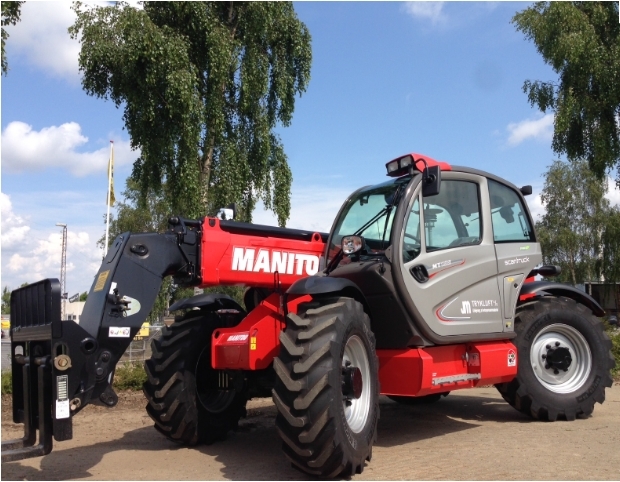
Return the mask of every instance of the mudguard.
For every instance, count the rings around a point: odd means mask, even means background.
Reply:
[[[325,276],[312,276],[300,279],[293,283],[286,293],[289,295],[309,295],[313,296],[327,294],[335,294],[339,293],[343,295],[354,299],[362,303],[366,312],[370,315],[369,306],[365,297],[359,287],[353,282],[348,279]]]
[[[586,293],[572,286],[554,282],[540,281],[536,281],[529,283],[525,283],[522,288],[520,294],[520,301],[525,301],[531,297],[526,295],[544,296],[545,295],[564,296],[573,299],[589,308],[597,317],[601,317],[605,315],[605,311],[596,300]]]
[[[170,312],[183,309],[200,308],[212,305],[216,305],[218,309],[235,309],[241,312],[245,311],[234,299],[227,295],[218,293],[206,293],[183,299],[176,301],[169,309]]]

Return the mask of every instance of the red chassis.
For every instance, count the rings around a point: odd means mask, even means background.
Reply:
[[[213,333],[212,367],[216,370],[258,370],[268,368],[280,351],[280,332],[285,326],[285,312],[296,312],[299,304],[311,300],[311,296],[288,296],[284,307],[284,291],[298,279],[318,273],[321,257],[326,249],[321,233],[313,233],[309,241],[290,239],[264,233],[245,233],[231,232],[221,228],[219,219],[207,218],[203,224],[205,232],[202,238],[201,263],[202,286],[231,285],[242,285],[277,289],[246,316],[239,325],[229,328],[220,328]],[[381,393],[391,395],[420,396],[489,384],[508,382],[515,377],[517,370],[516,347],[508,341],[484,342],[403,350],[378,350]]]

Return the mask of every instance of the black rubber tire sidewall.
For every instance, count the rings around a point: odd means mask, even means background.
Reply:
[[[610,386],[610,341],[603,331],[601,322],[587,308],[571,299],[563,298],[548,298],[533,303],[518,314],[515,328],[518,335],[515,342],[518,352],[518,374],[511,388],[514,395],[519,397],[521,410],[537,418],[555,421],[558,417],[572,419],[576,416],[588,416],[592,411],[595,403],[604,401],[604,391],[606,386]],[[591,370],[584,384],[573,392],[567,393],[557,393],[548,389],[538,380],[531,365],[530,354],[532,345],[538,334],[546,327],[554,324],[564,324],[577,330],[585,339],[589,346],[591,357]]]
[[[279,356],[274,362],[274,368],[283,370],[284,375],[277,375],[274,391],[274,400],[279,411],[276,421],[276,427],[283,440],[283,450],[294,466],[309,474],[330,477],[340,476],[347,477],[362,471],[366,460],[370,460],[375,439],[379,408],[378,361],[375,350],[375,340],[370,328],[370,321],[361,304],[349,298],[327,298],[300,305],[298,314],[289,314],[286,329],[280,336],[282,346]],[[347,340],[353,336],[358,336],[366,352],[371,380],[363,383],[369,383],[369,411],[363,428],[357,433],[353,432],[347,424],[342,400],[342,362]],[[313,388],[320,386],[326,376],[326,384],[305,409],[296,407],[295,402],[309,396]],[[299,338],[305,336],[318,326],[324,326],[333,319],[339,320],[332,325],[315,333],[310,340],[305,341]],[[304,433],[311,433],[318,426],[322,427],[312,439],[304,439]],[[309,363],[309,368],[301,373],[295,372],[295,367]],[[290,418],[307,420],[303,426],[296,425]],[[326,349],[319,359],[311,363],[312,356]],[[293,382],[302,384],[303,389],[286,387]],[[291,354],[286,347],[287,343],[295,352],[303,349],[303,353]],[[295,321],[302,323],[297,327]]]
[[[210,352],[211,334],[221,323],[219,316],[208,310],[193,310],[181,316],[176,316],[173,326],[164,328],[160,340],[153,340],[154,355],[144,363],[149,377],[144,385],[143,390],[148,401],[147,412],[154,421],[156,429],[171,440],[186,445],[193,445],[197,443],[210,443],[225,438],[227,433],[236,427],[239,419],[245,415],[246,398],[244,394],[238,393],[222,413],[211,413],[201,404],[197,394],[196,377],[197,361],[205,349]],[[157,392],[164,389],[170,383],[165,395],[158,397]],[[160,353],[161,357],[157,359],[156,352]],[[152,383],[155,378],[158,384]]]

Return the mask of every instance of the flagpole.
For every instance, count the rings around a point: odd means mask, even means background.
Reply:
[[[110,156],[108,166],[108,179],[107,202],[106,230],[105,241],[104,254],[104,258],[107,254],[109,242],[109,231],[110,209],[111,186],[112,178],[112,166],[113,146],[113,142],[114,141],[110,140]]]

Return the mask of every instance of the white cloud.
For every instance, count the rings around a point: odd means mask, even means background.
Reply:
[[[44,215],[45,220],[35,220],[17,213],[10,196],[0,192],[2,215],[2,285],[13,289],[25,282],[31,283],[46,278],[60,278],[62,240],[62,228],[54,226],[56,220],[65,218],[57,215],[62,212],[65,216],[72,208],[75,215],[75,206],[69,201],[55,208],[43,209],[50,216]],[[67,290],[72,292],[88,290],[101,263],[102,252],[95,244],[103,229],[101,225],[87,226],[77,224],[73,230],[70,225],[67,234]],[[28,209],[36,211],[35,219],[40,213],[38,207],[40,202],[35,193],[32,197],[32,203]]]
[[[88,142],[88,138],[82,134],[80,125],[74,122],[65,123],[59,126],[44,127],[39,131],[33,130],[32,126],[20,121],[13,121],[7,125],[2,134],[2,167],[5,172],[13,173],[29,171],[40,171],[46,168],[64,168],[76,176],[83,176],[94,173],[106,171],[109,157],[109,146],[104,147],[92,152],[78,152],[77,149]],[[115,166],[120,166],[132,163],[140,154],[136,151],[132,152],[128,141],[116,141],[114,145],[115,153]]]
[[[446,17],[443,11],[444,2],[407,1],[403,5],[405,12],[415,19],[418,20],[429,21],[434,25],[441,23],[446,21]]]
[[[535,223],[541,220],[543,215],[547,212],[541,200],[540,191],[539,192],[535,192],[531,195],[526,197],[526,201],[534,222]]]
[[[554,114],[547,114],[537,119],[529,119],[516,123],[511,123],[506,127],[509,133],[508,142],[509,146],[515,146],[530,138],[542,140],[551,140],[553,133]]]
[[[608,184],[608,191],[605,196],[610,202],[612,206],[620,206],[620,189],[617,188],[615,180],[610,177],[609,176],[607,180]]]
[[[294,185],[292,189],[291,204],[291,215],[287,224],[287,228],[301,229],[322,232],[329,232],[340,207],[348,196],[353,192],[356,188],[336,188],[321,186],[308,186],[298,187]],[[258,202],[253,214],[253,223],[277,226],[277,217],[270,211],[265,211],[262,202]]]
[[[71,2],[25,2],[21,7],[21,21],[15,26],[6,27],[10,37],[7,47],[8,55],[15,54],[24,56],[27,62],[56,77],[64,78],[74,82],[78,81],[79,77],[78,58],[80,47],[78,40],[72,40],[67,30],[74,22],[76,18],[75,14],[71,9]]]
[[[1,221],[1,238],[2,246],[6,248],[12,247],[22,242],[30,230],[30,227],[24,224],[24,221],[21,217],[14,214],[9,196],[3,193],[0,193]]]

